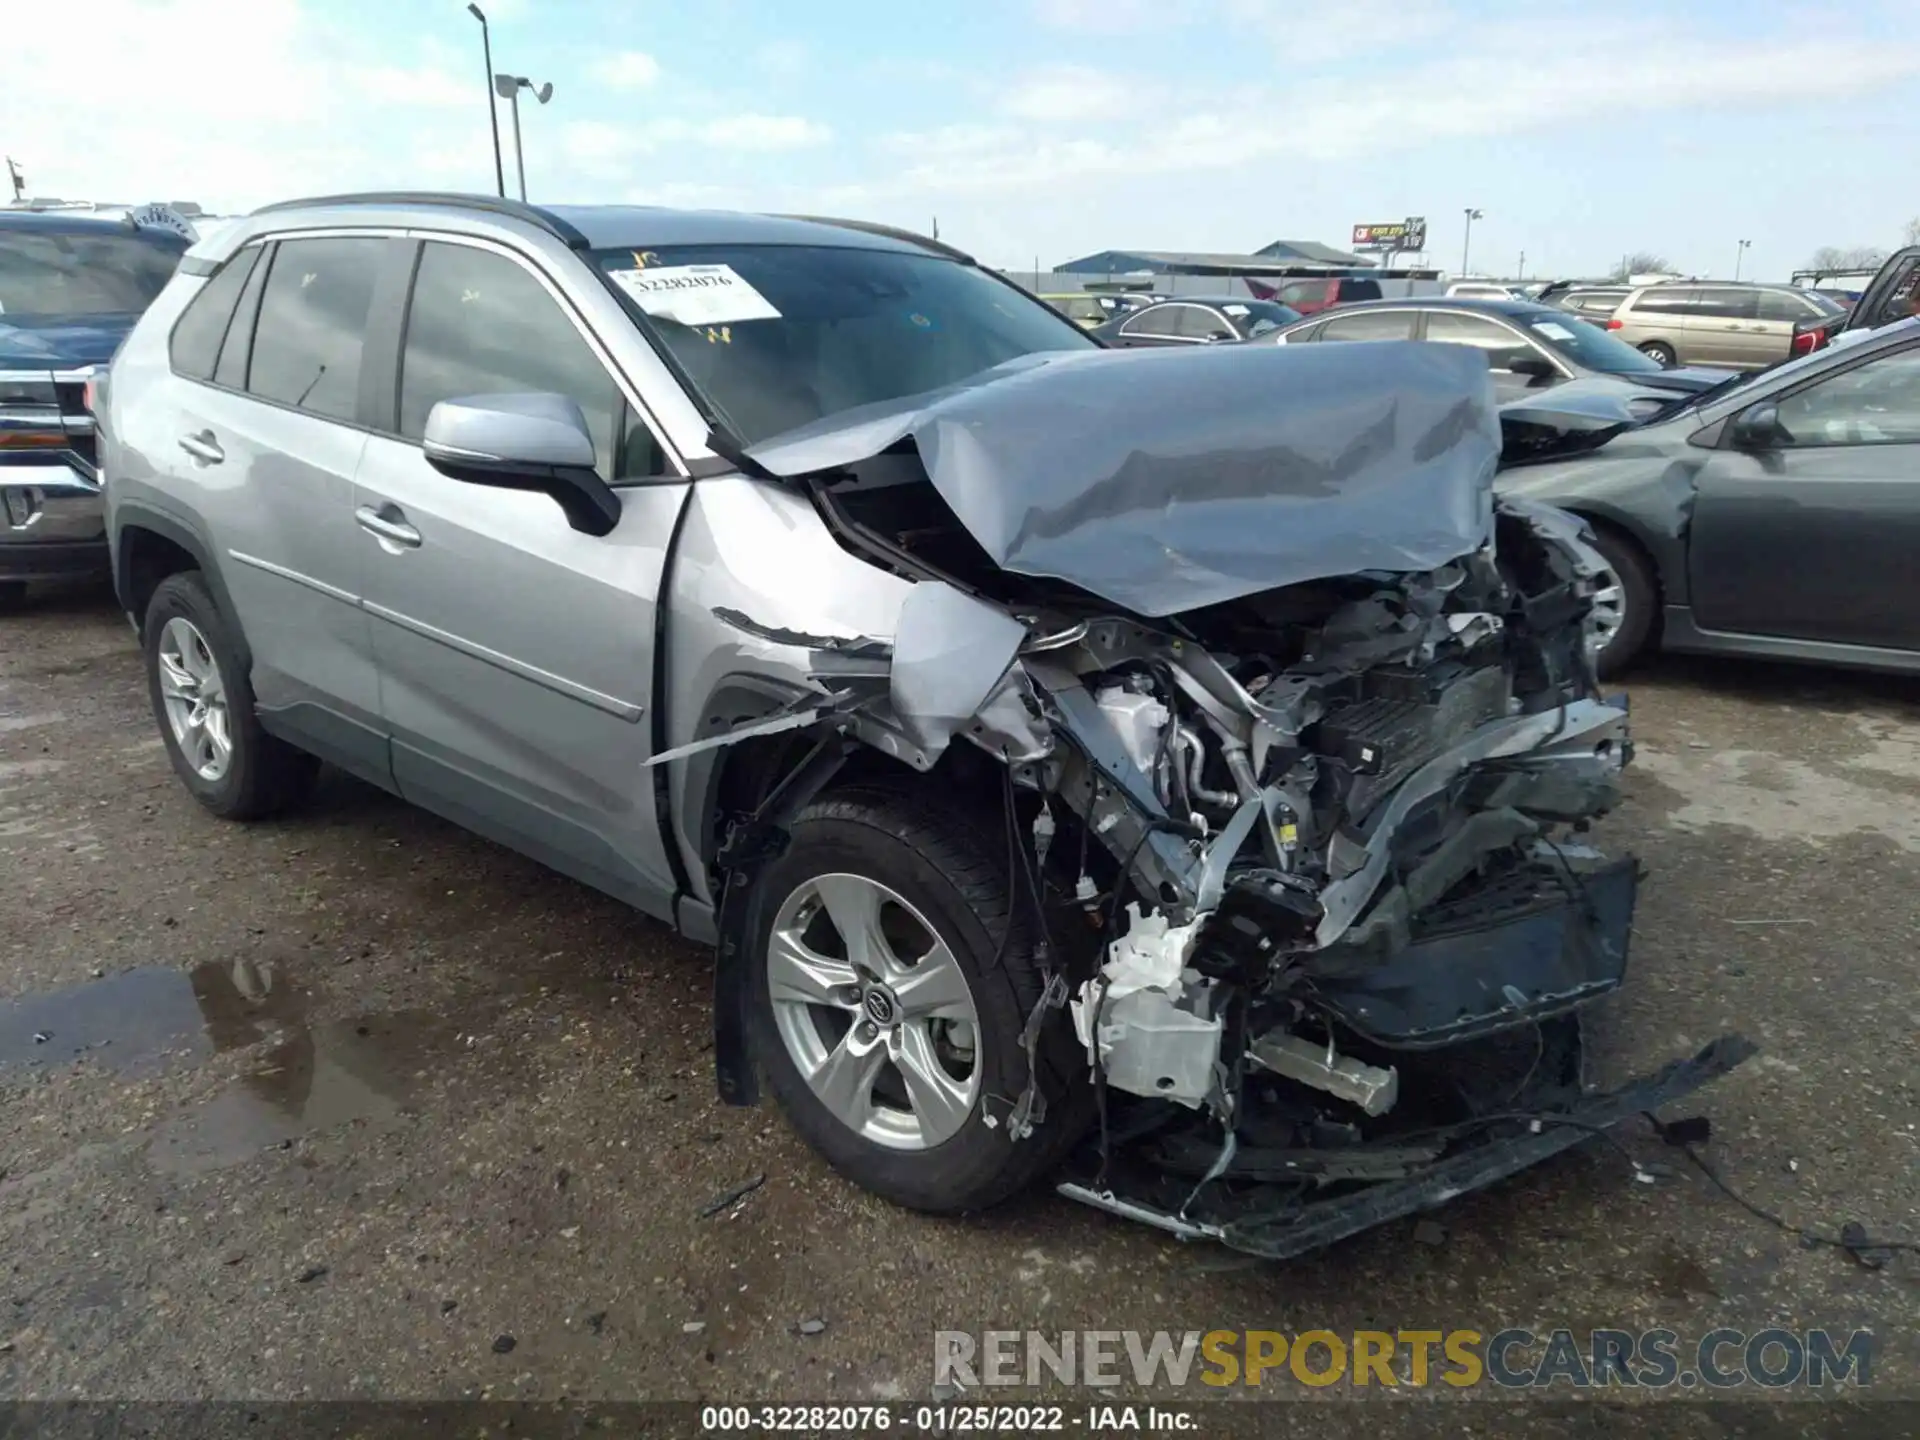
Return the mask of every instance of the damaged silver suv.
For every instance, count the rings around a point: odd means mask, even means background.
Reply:
[[[1283,1256],[1487,1183],[1721,1074],[1747,1052],[1735,1038],[1607,1095],[1584,1084],[1577,1011],[1622,982],[1637,871],[1585,843],[1629,756],[1625,709],[1597,696],[1587,637],[1597,560],[1567,516],[1491,499],[1501,438],[1483,365],[1451,347],[1400,345],[1114,353],[1034,299],[940,243],[851,222],[610,208],[546,209],[466,197],[368,194],[270,207],[196,247],[117,356],[99,405],[116,585],[143,638],[155,717],[182,783],[216,815],[250,820],[296,802],[322,759],[517,849],[717,946],[716,1049],[722,1095],[749,1104],[764,1081],[808,1141],[854,1181],[903,1204],[938,1211],[987,1206],[1044,1174],[1071,1196],[1176,1231]]]

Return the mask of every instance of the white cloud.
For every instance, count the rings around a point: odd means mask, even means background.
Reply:
[[[1035,16],[1042,24],[1065,29],[1089,29],[1100,34],[1143,29],[1156,22],[1165,23],[1168,17],[1181,14],[1177,4],[1170,5],[1164,0],[1035,0]]]
[[[1057,65],[1029,74],[1015,83],[1001,103],[1005,112],[1013,117],[1043,123],[1067,122],[1115,118],[1139,107],[1141,85],[1105,71],[1078,65]]]
[[[747,151],[785,151],[820,145],[831,139],[831,130],[824,124],[798,116],[745,113],[722,117],[697,127],[696,134],[701,141],[716,148]]]
[[[653,56],[641,51],[623,51],[603,57],[595,62],[591,68],[591,73],[599,82],[612,88],[628,90],[645,88],[655,83],[660,75],[660,65]]]
[[[473,107],[480,103],[483,93],[478,77],[463,81],[441,68],[430,66],[410,68],[384,66],[358,72],[352,77],[355,86],[365,98],[376,103],[433,107]]]

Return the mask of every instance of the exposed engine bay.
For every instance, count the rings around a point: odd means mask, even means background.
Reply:
[[[1070,1024],[1094,1089],[1098,1118],[1070,1162],[1062,1193],[1188,1236],[1210,1236],[1272,1257],[1293,1254],[1496,1179],[1731,1069],[1749,1050],[1733,1038],[1611,1096],[1587,1090],[1577,1010],[1622,983],[1638,878],[1636,861],[1602,853],[1584,832],[1615,805],[1631,749],[1625,704],[1598,696],[1587,627],[1600,561],[1564,513],[1487,496],[1387,537],[1407,551],[1449,554],[1438,566],[1321,573],[1267,588],[1240,578],[1229,555],[1200,586],[1209,603],[1148,613],[1177,583],[1117,574],[1105,557],[1010,569],[989,521],[971,519],[926,453],[926,438],[809,475],[817,506],[847,548],[916,581],[891,640],[806,636],[820,693],[756,728],[828,725],[926,771],[960,738],[1002,766],[1009,849],[1029,876],[1054,968],[1026,1029],[1030,1082],[995,1118],[1016,1145],[1050,1122],[1033,1054],[1047,1026]],[[745,615],[724,617],[753,635],[774,636]],[[1480,439],[1488,478],[1499,442]]]

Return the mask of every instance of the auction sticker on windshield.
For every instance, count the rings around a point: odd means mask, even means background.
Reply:
[[[610,276],[648,315],[689,326],[723,325],[761,319],[780,318],[780,312],[727,264],[652,267],[610,271]]]
[[[1551,339],[1562,341],[1570,341],[1574,339],[1574,333],[1556,321],[1540,321],[1534,323],[1532,328]]]

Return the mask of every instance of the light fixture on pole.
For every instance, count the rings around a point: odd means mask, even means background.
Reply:
[[[1463,241],[1463,255],[1460,275],[1463,279],[1468,273],[1470,249],[1471,226],[1474,221],[1483,217],[1483,212],[1477,208],[1465,207],[1465,231]]]
[[[490,88],[488,97],[489,111],[489,124],[495,162],[497,194],[505,198],[503,163],[499,131],[493,93]],[[483,54],[487,76],[491,83],[492,75],[489,28],[485,15],[477,4],[469,3],[466,8],[481,25],[483,40]]]
[[[496,74],[494,78],[495,91],[500,97],[510,99],[512,113],[519,198],[524,202],[527,198],[525,182],[520,120],[517,95],[522,88],[531,91],[541,105],[548,103],[553,92],[553,84],[547,83],[536,87],[527,77]]]
[[[1749,239],[1740,239],[1738,243],[1736,259],[1736,265],[1733,277],[1736,281],[1740,279],[1745,253],[1752,243]]]

